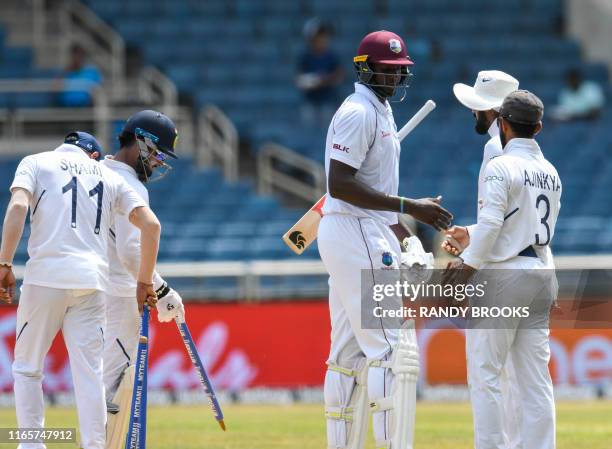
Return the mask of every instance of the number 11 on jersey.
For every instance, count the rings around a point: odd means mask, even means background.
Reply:
[[[76,177],[72,177],[71,181],[62,188],[62,193],[64,194],[69,191],[72,191],[71,224],[72,229],[77,227],[77,196],[78,186]],[[101,216],[102,212],[104,184],[101,180],[96,186],[88,192],[90,197],[98,195],[96,221],[94,231],[95,235],[100,233]]]

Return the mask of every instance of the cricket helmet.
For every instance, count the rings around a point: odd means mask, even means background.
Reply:
[[[364,37],[360,44],[356,55],[353,60],[359,82],[369,87],[380,96],[386,98],[394,95],[398,88],[403,88],[403,95],[399,101],[403,100],[411,73],[408,67],[415,63],[409,58],[405,44],[402,38],[393,32],[382,30],[368,34]],[[377,84],[373,81],[376,74],[387,75],[390,73],[374,72],[372,64],[386,65],[395,67],[397,71],[401,76],[398,83],[392,86],[384,84]],[[388,90],[391,86],[393,89],[392,93]]]
[[[139,163],[135,168],[142,182],[149,182],[156,181],[164,177],[172,167],[167,162],[169,158],[177,159],[175,148],[178,137],[178,131],[172,120],[160,112],[151,110],[143,110],[129,117],[122,130],[121,135],[134,134],[140,153]],[[154,168],[151,162],[152,157],[155,161]],[[152,177],[154,170],[157,177]]]

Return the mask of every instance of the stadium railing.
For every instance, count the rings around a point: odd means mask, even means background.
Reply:
[[[208,104],[201,109],[198,119],[198,132],[200,145],[196,155],[196,161],[199,167],[210,166],[217,162],[220,163],[226,181],[233,182],[237,180],[239,175],[239,149],[238,145],[239,141],[237,129],[231,121],[220,109],[213,105]]]
[[[319,200],[325,191],[325,170],[321,164],[281,145],[273,143],[265,143],[259,151],[257,159],[258,190],[260,194],[270,194],[277,189],[313,203]]]
[[[177,282],[177,288],[186,299],[195,300],[237,300],[254,301],[279,298],[304,297],[311,298],[323,298],[327,296],[327,273],[321,260],[286,260],[221,261],[158,263],[158,270],[163,277],[173,282]],[[557,270],[585,270],[612,269],[612,255],[578,255],[554,257]],[[267,285],[263,282],[266,277],[277,278],[299,278],[301,282],[291,282],[284,284]],[[233,278],[235,282],[222,286],[206,286],[202,281],[215,278]],[[15,274],[18,279],[23,279],[24,266],[15,266]],[[319,282],[306,282],[308,278],[317,279]]]

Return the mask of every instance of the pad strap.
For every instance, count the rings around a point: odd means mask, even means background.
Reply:
[[[325,417],[329,419],[333,419],[348,422],[353,422],[353,407],[341,407],[325,406]]]
[[[371,359],[368,363],[370,367],[377,367],[391,369],[392,367],[392,361],[372,360]]]
[[[337,372],[350,377],[356,377],[358,376],[358,372],[352,369],[347,368],[339,366],[335,364],[327,362],[327,366],[328,364],[328,369],[332,371]]]

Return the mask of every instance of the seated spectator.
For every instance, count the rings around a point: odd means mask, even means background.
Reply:
[[[296,83],[297,87],[303,92],[305,101],[302,110],[302,118],[305,124],[312,125],[326,126],[332,116],[337,105],[337,86],[342,83],[344,76],[338,55],[330,48],[331,28],[326,24],[315,18],[307,22],[304,28],[304,35],[307,41],[307,48],[300,58]]]
[[[100,85],[102,81],[102,77],[98,69],[92,64],[87,64],[85,50],[75,43],[70,50],[70,58],[67,67],[62,75],[63,85],[63,91],[59,95],[59,102],[61,106],[70,107],[86,107],[92,105],[92,98],[91,93],[96,86]]]
[[[553,108],[552,115],[553,119],[560,121],[585,120],[596,119],[600,114],[604,106],[605,98],[602,88],[595,81],[585,81],[578,70],[572,69],[567,72],[566,77],[566,87],[563,88],[558,97],[558,105]]]

